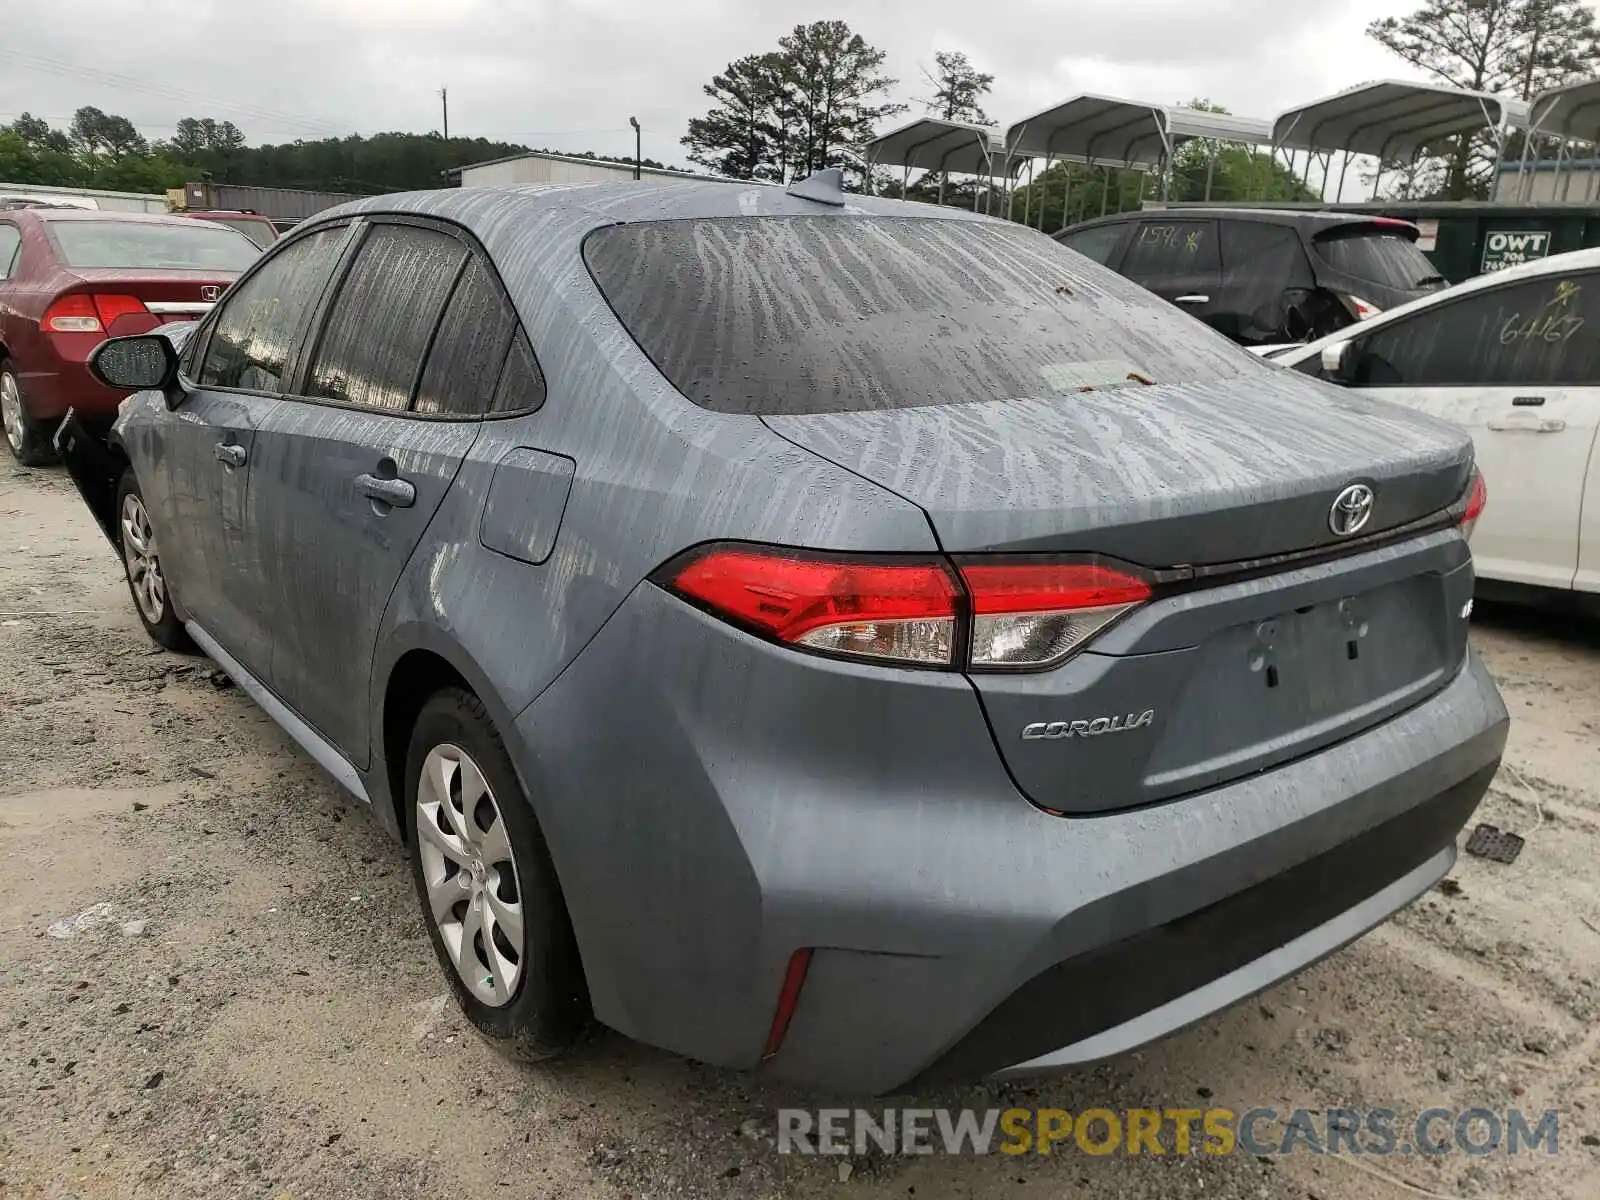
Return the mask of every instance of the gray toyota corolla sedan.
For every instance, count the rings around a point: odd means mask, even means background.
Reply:
[[[372,198],[319,215],[275,245],[193,330],[105,342],[95,370],[131,395],[105,438],[69,418],[57,437],[80,489],[122,557],[141,620],[163,646],[199,645],[407,846],[426,926],[461,1007],[490,1038],[531,1059],[570,1048],[595,1021],[679,1054],[854,1092],[1065,1069],[1165,1035],[1283,978],[1356,938],[1439,881],[1503,751],[1507,712],[1466,639],[1474,584],[1467,537],[1485,498],[1463,433],[1261,362],[1141,289],[1031,230],[949,209],[842,195],[825,176],[790,189],[709,182],[456,190]]]

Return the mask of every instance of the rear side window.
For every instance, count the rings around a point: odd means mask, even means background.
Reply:
[[[19,256],[21,237],[20,230],[15,226],[7,224],[0,224],[0,279],[8,278],[12,275],[16,260]]]
[[[418,388],[414,412],[436,415],[480,415],[487,412],[516,319],[485,264],[474,257],[460,276],[443,315]]]
[[[1593,385],[1600,375],[1600,273],[1576,276],[1548,277],[1484,291],[1396,321],[1356,340],[1360,351],[1354,383],[1366,386],[1473,386]]]
[[[1117,223],[1065,234],[1058,239],[1062,244],[1102,265],[1107,264],[1116,248],[1120,245],[1127,228],[1126,223]]]
[[[1134,235],[1119,269],[1122,274],[1141,279],[1200,274],[1217,272],[1220,265],[1213,222],[1142,222]]]
[[[270,392],[280,392],[287,359],[294,342],[331,274],[347,229],[341,226],[318,231],[289,244],[225,295],[196,380],[200,385]]]
[[[717,412],[784,415],[904,408],[1059,395],[1065,401],[1087,389],[1224,378],[1249,368],[1248,357],[1199,323],[1123,281],[1090,268],[1050,238],[1015,225],[942,219],[839,216],[706,218],[626,224],[598,229],[585,239],[584,259],[621,322],[666,377],[694,403]]]
[[[60,220],[49,222],[50,235],[68,266],[93,269],[175,269],[243,272],[260,257],[260,248],[237,231],[206,222],[175,218],[163,221],[115,220]]]
[[[465,246],[445,233],[417,226],[380,224],[370,228],[333,302],[304,387],[305,395],[366,408],[402,411],[408,408],[428,344],[466,255]]]
[[[1403,232],[1395,232],[1382,227],[1357,225],[1333,230],[1319,235],[1313,242],[1314,252],[1333,269],[1349,276],[1399,290],[1415,290],[1442,282],[1437,270],[1415,245],[1414,239]]]

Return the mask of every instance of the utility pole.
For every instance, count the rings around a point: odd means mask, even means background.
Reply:
[[[641,179],[642,157],[642,136],[640,124],[635,116],[630,116],[629,121],[636,135],[636,148],[634,178],[636,182]]]
[[[441,99],[443,114],[443,137],[447,144],[449,140],[448,107],[447,87],[442,86],[439,93]]]

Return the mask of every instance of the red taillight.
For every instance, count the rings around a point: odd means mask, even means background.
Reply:
[[[949,569],[940,562],[813,555],[806,552],[727,545],[710,547],[696,554],[669,576],[673,589],[723,617],[784,642],[825,652],[930,665],[952,664],[959,589]]]
[[[1487,505],[1487,494],[1486,483],[1481,473],[1475,469],[1468,487],[1467,496],[1460,523],[1460,527],[1465,537],[1470,540],[1476,524]]]
[[[1117,619],[1152,596],[1150,582],[1125,570],[1097,562],[1001,561],[958,561],[958,567],[969,594],[973,616],[969,663],[976,669],[1037,669],[1057,664]]]
[[[112,327],[114,322],[122,316],[145,316],[150,314],[144,303],[135,296],[121,294],[95,294],[93,298],[95,306],[103,326],[108,332]]]
[[[1059,663],[1119,617],[1151,597],[1151,584],[1136,573],[1100,562],[997,556],[959,559],[953,569],[943,560],[886,556],[841,555],[722,543],[703,547],[663,569],[656,580],[715,615],[783,643],[818,652],[922,666],[984,670],[1038,669]],[[957,651],[966,646],[965,660],[958,664]]]
[[[813,952],[808,948],[794,952],[789,961],[774,1016],[762,1054],[763,1061],[772,1058],[780,1047],[794,1014]]]
[[[76,293],[63,296],[50,306],[41,320],[42,328],[49,333],[105,333],[120,316],[149,314],[142,300],[130,295],[110,293],[100,294]]]

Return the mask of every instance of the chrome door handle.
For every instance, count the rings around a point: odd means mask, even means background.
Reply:
[[[214,448],[214,457],[220,462],[229,467],[239,467],[244,465],[247,460],[247,450],[243,445],[225,442],[216,444]]]
[[[1530,414],[1518,413],[1502,417],[1491,418],[1487,423],[1487,428],[1492,431],[1508,432],[1557,433],[1564,431],[1566,427],[1566,421],[1556,418],[1543,418]]]
[[[1173,303],[1180,304],[1205,304],[1210,302],[1210,295],[1200,294],[1187,294],[1175,298]]]
[[[395,507],[410,507],[415,503],[416,490],[410,482],[397,478],[382,478],[366,473],[357,476],[355,481],[359,491],[370,499]]]

